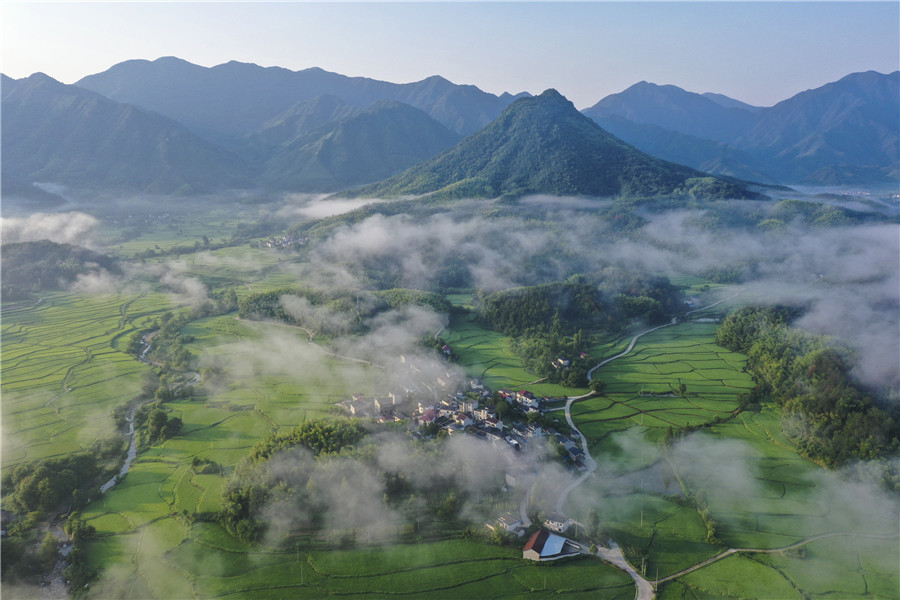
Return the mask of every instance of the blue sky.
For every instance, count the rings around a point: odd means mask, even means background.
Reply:
[[[233,60],[296,70],[315,66],[344,74],[400,82],[416,81],[435,74],[494,93],[528,91],[536,94],[553,86],[582,109],[639,81],[678,85],[691,91],[723,93],[749,103],[766,106],[855,71],[872,70],[888,72],[900,69],[900,2],[575,2],[317,3],[313,2],[243,3],[195,2],[6,2],[0,3],[1,71],[18,79],[39,70],[68,84],[127,59],[176,56],[207,67]]]

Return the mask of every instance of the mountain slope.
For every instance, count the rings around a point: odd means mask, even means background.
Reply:
[[[235,61],[209,68],[198,66],[171,56],[153,61],[133,60],[117,64],[104,72],[85,77],[75,84],[118,101],[131,103],[165,115],[212,139],[218,140],[248,135],[263,128],[266,122],[283,113],[298,102],[324,95],[332,95],[349,104],[366,107],[380,100],[395,100],[419,108],[452,130],[464,135],[478,130],[499,114],[514,97],[507,95],[497,97],[472,86],[459,86],[439,77],[432,77],[416,83],[397,84],[359,77],[349,77],[315,68],[296,71],[274,67],[265,68]]]
[[[460,141],[458,136],[420,110],[398,102],[382,101],[357,115],[322,127],[297,138],[280,149],[267,163],[261,181],[269,187],[317,192],[331,191],[383,179],[431,157]]]
[[[262,162],[270,158],[282,147],[326,125],[361,113],[363,109],[345,102],[336,96],[324,95],[308,100],[300,101],[276,117],[266,122],[261,130],[237,140],[232,144],[234,151],[253,160]]]
[[[662,194],[695,193],[734,197],[746,197],[752,195],[740,186],[716,179],[689,168],[666,162],[643,153],[608,133],[576,110],[570,102],[554,90],[548,90],[539,96],[520,99],[513,103],[491,124],[440,155],[384,182],[355,190],[350,195],[396,196],[434,193],[443,197],[481,197],[516,196],[531,193],[566,195],[612,196],[616,195],[647,196]]]
[[[2,102],[2,178],[25,182],[47,182],[157,193],[193,193],[225,188],[250,186],[252,173],[248,166],[236,157],[206,141],[170,119],[127,104],[121,104],[78,87],[63,84],[43,74],[36,74],[21,80],[4,79]]]
[[[698,94],[686,91],[673,85],[658,85],[642,81],[617,94],[607,96],[591,107],[583,111],[585,115],[596,119],[616,115],[637,123],[650,124],[697,137],[722,142],[730,142],[746,132],[755,125],[757,119],[753,112],[741,108],[729,107]]]
[[[778,182],[768,173],[769,168],[759,160],[722,142],[704,139],[670,130],[654,125],[634,122],[616,115],[592,119],[600,126],[626,142],[651,155],[674,163],[686,165],[704,172],[772,185]]]
[[[900,129],[900,71],[886,75],[870,71],[849,75],[836,82],[801,93],[772,107],[759,111],[757,124],[733,143],[735,147],[770,163],[784,180],[812,183],[837,183],[877,179],[897,180],[900,151],[898,136]]]
[[[732,108],[739,108],[751,112],[755,112],[761,109],[761,107],[748,104],[725,95],[711,92],[707,92],[700,95],[722,106]]]

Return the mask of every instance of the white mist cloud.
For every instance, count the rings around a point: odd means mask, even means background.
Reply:
[[[94,243],[93,239],[94,231],[100,222],[94,217],[83,212],[66,212],[64,213],[35,213],[23,218],[0,218],[0,227],[4,243],[24,242],[42,240],[92,247]]]

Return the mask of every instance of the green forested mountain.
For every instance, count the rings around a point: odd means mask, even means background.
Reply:
[[[804,92],[757,113],[759,119],[753,128],[734,141],[733,146],[769,163],[783,182],[805,182],[831,185],[852,182],[897,181],[900,177],[900,72],[885,74],[869,71],[849,75],[835,82]]]
[[[266,186],[281,189],[301,189],[305,191],[324,192],[381,180],[429,158],[453,145],[459,140],[458,136],[420,110],[399,102],[381,101],[360,114],[328,124],[300,136],[283,146],[267,163],[261,181]]]
[[[646,196],[681,194],[741,198],[754,196],[741,185],[712,177],[690,168],[660,160],[642,152],[610,134],[576,110],[573,104],[552,88],[537,97],[523,98],[513,103],[491,124],[440,155],[384,182],[358,189],[346,195],[394,196],[428,194],[447,198],[517,196],[532,193],[599,196]]]
[[[241,159],[201,138],[176,122],[132,105],[119,103],[79,87],[63,84],[43,74],[35,74],[19,81],[3,77],[2,114],[3,179],[28,182],[49,182],[97,188],[124,189],[165,194],[177,192],[192,193],[251,185],[252,171]]]

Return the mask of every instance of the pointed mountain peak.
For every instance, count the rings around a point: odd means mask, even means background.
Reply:
[[[543,92],[536,97],[548,100],[568,100],[554,88],[549,88]]]
[[[530,107],[536,107],[553,108],[578,112],[573,103],[553,88],[549,88],[537,96],[526,96],[522,97],[510,104],[504,112],[520,110]]]
[[[430,194],[437,198],[485,197],[514,197],[535,193],[562,195],[615,196],[623,194],[646,197],[662,194],[690,195],[695,194],[723,197],[742,197],[749,194],[745,189],[686,167],[665,162],[643,153],[608,133],[578,111],[571,102],[554,89],[548,89],[538,96],[519,99],[509,105],[498,118],[481,130],[440,155],[381,183],[354,190],[353,195],[383,197]]]
[[[50,82],[60,84],[61,82],[42,72],[35,72],[26,78],[25,80],[33,83]]]

